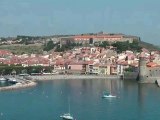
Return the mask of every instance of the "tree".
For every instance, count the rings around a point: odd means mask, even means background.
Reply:
[[[26,74],[27,72],[26,68],[25,70],[24,68],[21,72],[22,74]]]
[[[100,47],[107,48],[105,47],[109,46],[109,43],[107,41],[103,41],[99,46]]]
[[[128,41],[124,42],[117,42],[112,44],[112,46],[116,47],[117,48],[117,52],[120,53],[123,51],[130,50],[134,51],[138,51],[138,53],[141,49],[140,45],[139,47],[139,42],[137,41],[133,41],[133,43],[129,43]]]
[[[63,52],[67,50],[70,50],[77,46],[82,46],[82,44],[80,43],[72,43],[68,42],[70,43],[63,45],[60,47],[59,43],[56,47],[55,51],[58,52]]]
[[[53,41],[50,40],[45,46],[43,50],[45,51],[49,51],[55,47],[55,43],[54,45]]]
[[[16,75],[16,70],[13,69],[11,73],[12,75]]]

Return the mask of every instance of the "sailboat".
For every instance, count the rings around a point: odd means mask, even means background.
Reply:
[[[112,83],[111,85],[112,81],[112,79],[110,85],[110,90],[108,94],[105,92],[103,92],[103,94],[102,98],[116,98],[116,96],[112,94]]]
[[[69,112],[68,113],[64,113],[64,114],[60,116],[63,120],[73,120],[74,119],[72,115],[70,113],[70,108],[69,99],[68,102]]]

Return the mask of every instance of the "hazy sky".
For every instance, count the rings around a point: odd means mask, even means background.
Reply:
[[[121,33],[140,36],[142,40],[148,42],[160,45],[160,0],[0,0],[0,36],[5,36],[28,35],[44,35],[65,34],[69,34],[94,32],[98,32],[100,31],[116,33],[116,32]]]

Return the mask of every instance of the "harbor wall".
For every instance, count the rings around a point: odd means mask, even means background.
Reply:
[[[41,80],[56,80],[71,79],[120,79],[120,76],[116,75],[101,76],[97,75],[44,75],[42,76],[30,76],[31,79],[38,80],[38,81]]]
[[[137,80],[138,76],[139,73],[137,72],[124,72],[123,79],[126,80]]]
[[[26,82],[22,84],[23,83],[18,83],[14,85],[4,87],[0,87],[0,91],[13,90],[20,89],[24,88],[33,87],[37,85],[37,83],[32,81],[26,81]]]

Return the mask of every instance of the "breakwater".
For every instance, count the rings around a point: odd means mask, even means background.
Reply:
[[[4,87],[0,87],[0,91],[13,90],[25,88],[36,86],[37,83],[32,81],[26,81],[23,83],[17,83],[13,85]]]
[[[103,76],[97,75],[43,75],[41,76],[30,76],[31,78],[32,79],[40,81],[43,80],[61,80],[64,79],[62,80],[67,79],[65,80],[70,79],[120,79],[120,76],[114,75]]]

